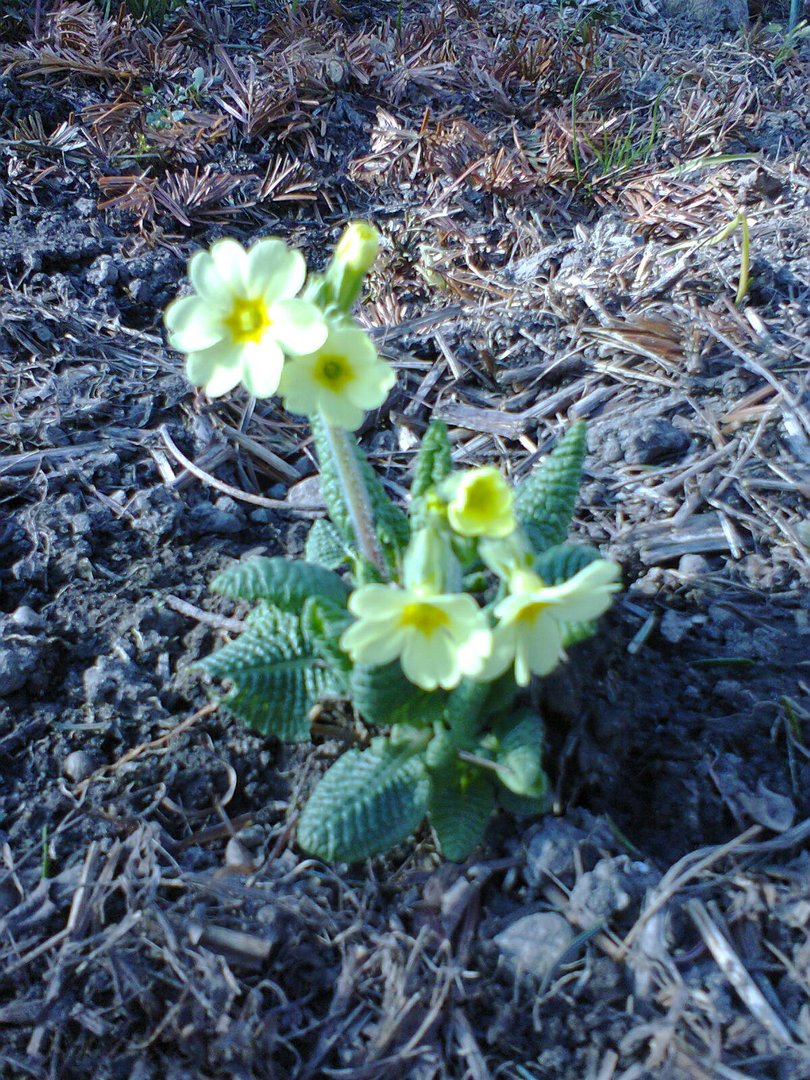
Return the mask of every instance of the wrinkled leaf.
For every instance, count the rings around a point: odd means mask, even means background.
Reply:
[[[402,671],[399,661],[381,667],[355,666],[350,676],[350,691],[355,707],[367,722],[379,727],[387,727],[397,723],[408,723],[428,725],[441,718],[447,701],[447,692],[439,689],[430,692],[421,689],[407,679]]]
[[[339,575],[320,566],[300,560],[294,560],[281,557],[256,557],[247,561],[234,564],[216,577],[211,586],[212,591],[231,597],[248,600],[267,600],[279,609],[290,612],[300,612],[308,597],[319,597],[345,608],[349,593],[349,588]]]
[[[579,487],[584,456],[586,428],[583,421],[576,421],[545,461],[519,484],[515,492],[515,514],[535,550],[540,553],[565,540],[569,531]]]
[[[308,563],[318,565],[331,570],[336,570],[350,561],[351,555],[344,539],[336,527],[329,521],[325,519],[318,519],[314,523],[308,535],[305,547],[305,557]]]
[[[442,854],[451,861],[464,861],[482,841],[492,812],[495,806],[495,795],[492,774],[469,764],[453,761],[432,772],[428,810],[429,820],[435,831]]]
[[[426,812],[430,784],[422,757],[407,746],[392,747],[387,738],[377,738],[366,751],[349,750],[330,768],[316,787],[299,819],[298,842],[305,851],[328,861],[355,862],[386,851],[403,840],[418,827]]]
[[[298,616],[275,608],[268,604],[261,604],[250,616],[246,630],[239,637],[195,665],[211,676],[229,679],[234,685],[221,704],[255,730],[291,742],[307,740],[310,730],[309,713],[312,707],[324,697],[345,693],[346,683],[337,672],[321,658],[303,630]]]

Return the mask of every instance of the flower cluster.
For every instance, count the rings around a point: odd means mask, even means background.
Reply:
[[[171,347],[186,354],[187,378],[211,397],[219,397],[242,383],[251,394],[262,399],[280,392],[287,410],[309,416],[321,415],[327,423],[352,431],[359,427],[366,410],[380,407],[394,382],[393,370],[378,355],[371,339],[351,318],[348,311],[377,252],[378,234],[370,225],[356,224],[347,228],[324,275],[308,282],[304,257],[277,238],[262,239],[246,250],[235,239],[222,239],[190,259],[188,273],[194,292],[170,303],[164,317]]]
[[[517,521],[512,490],[496,468],[482,467],[444,475],[422,500],[402,563],[401,584],[365,584],[354,590],[348,608],[355,621],[342,635],[340,645],[355,663],[377,667],[399,659],[406,678],[425,690],[452,689],[465,677],[491,682],[513,667],[515,682],[525,687],[533,674],[546,675],[561,660],[568,626],[590,622],[606,611],[617,585],[618,566],[598,559],[562,583],[547,584],[534,568],[535,554]],[[379,247],[379,235],[371,225],[356,222],[345,230],[324,273],[308,277],[304,257],[277,238],[261,239],[246,250],[235,239],[222,239],[192,257],[187,270],[194,292],[170,303],[164,316],[171,346],[185,353],[189,380],[214,398],[242,385],[257,398],[279,393],[288,411],[322,419],[329,427],[353,431],[360,427],[366,411],[380,407],[395,380],[393,369],[379,357],[370,337],[349,314]],[[337,441],[334,445],[358,541],[375,533],[369,505],[349,476],[353,451]],[[476,566],[491,569],[500,583],[498,595],[484,608],[463,587],[463,572]],[[385,579],[386,567],[370,542],[361,553]]]
[[[449,476],[429,502],[428,520],[413,535],[404,559],[404,586],[369,584],[354,591],[348,608],[357,620],[344,632],[340,644],[354,662],[374,666],[399,658],[405,677],[423,689],[453,689],[464,676],[480,681],[493,681],[513,666],[516,684],[526,687],[533,675],[547,675],[563,657],[566,627],[589,622],[604,613],[618,587],[618,564],[598,558],[562,584],[548,586],[532,568],[534,556],[516,521],[512,491],[495,468],[484,467]],[[498,576],[505,594],[483,610],[469,594],[461,591],[461,570],[453,546],[475,537],[478,559]]]

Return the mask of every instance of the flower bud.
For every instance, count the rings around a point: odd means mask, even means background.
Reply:
[[[377,254],[380,237],[378,231],[371,224],[358,222],[350,225],[346,228],[337,245],[332,259],[324,276],[324,280],[330,302],[335,305],[340,312],[348,313],[360,294],[364,276],[371,266]]]
[[[413,533],[404,557],[403,570],[405,587],[425,595],[460,592],[462,576],[460,565],[454,553],[448,536],[441,531],[428,525],[417,530]]]
[[[375,259],[379,248],[380,234],[373,225],[363,222],[356,222],[351,224],[345,229],[335,250],[335,259],[343,263],[354,271],[363,274],[369,270]]]
[[[516,527],[512,491],[497,469],[490,466],[484,466],[459,474],[452,474],[445,483],[443,493],[448,499],[448,519],[451,527],[459,536],[501,538],[509,535]]]
[[[528,540],[519,528],[508,536],[500,539],[484,539],[479,542],[478,553],[484,564],[506,582],[511,583],[516,574],[531,573],[534,560],[534,554]]]

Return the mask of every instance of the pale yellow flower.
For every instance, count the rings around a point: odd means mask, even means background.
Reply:
[[[597,618],[609,608],[612,593],[621,588],[617,580],[620,569],[616,563],[600,559],[589,564],[565,583],[547,587],[539,576],[530,571],[517,571],[510,580],[511,594],[495,606],[494,613],[498,620],[493,632],[493,650],[479,678],[489,680],[496,678],[514,664],[516,682],[522,686],[528,685],[532,674],[541,676],[549,673],[563,656],[563,637],[566,624],[586,622]]]
[[[335,249],[335,259],[343,263],[356,272],[365,273],[371,266],[375,259],[379,248],[380,234],[374,226],[368,223],[358,222],[349,225],[344,231]]]
[[[464,594],[425,595],[393,585],[369,584],[355,591],[349,599],[349,611],[358,618],[342,635],[340,645],[356,663],[372,666],[386,665],[399,657],[404,675],[423,690],[452,689],[467,675],[477,675],[491,650],[492,640],[485,616],[471,596]]]
[[[366,411],[380,407],[395,381],[395,375],[388,364],[379,359],[371,339],[359,328],[351,326],[330,326],[327,339],[318,350],[308,355],[297,357],[286,365],[282,374],[279,389],[288,411],[309,416],[319,414],[330,424],[352,431],[359,427]]]
[[[202,386],[210,397],[221,396],[242,382],[252,395],[265,398],[277,392],[285,355],[309,354],[322,345],[328,333],[322,312],[312,303],[295,298],[305,281],[306,268],[303,256],[276,237],[256,242],[248,251],[233,239],[218,240],[208,252],[199,252],[190,259],[188,273],[195,290],[192,295],[176,299],[166,309],[164,320],[172,347],[187,354],[186,373],[193,385]]]
[[[507,536],[516,528],[512,491],[497,469],[486,466],[471,470],[457,478],[450,478],[454,493],[447,507],[448,521],[455,532],[462,536],[500,538]]]

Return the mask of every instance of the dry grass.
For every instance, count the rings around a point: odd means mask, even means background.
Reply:
[[[759,29],[747,41],[698,47],[638,22],[558,15],[460,1],[410,7],[399,29],[394,4],[352,18],[351,5],[204,5],[178,11],[162,33],[121,14],[106,19],[94,5],[59,1],[43,14],[39,35],[17,33],[0,50],[1,69],[35,94],[21,114],[3,120],[0,207],[4,221],[63,195],[92,200],[117,231],[121,264],[162,252],[176,278],[181,258],[214,235],[282,232],[322,263],[325,242],[349,216],[373,218],[386,238],[362,315],[400,376],[384,413],[368,418],[365,440],[393,492],[404,493],[417,438],[433,415],[449,422],[457,462],[494,460],[515,477],[525,473],[572,418],[587,418],[593,442],[580,529],[642,573],[672,573],[681,555],[707,555],[717,589],[730,582],[795,598],[808,578],[810,255],[808,249],[807,66],[799,54],[776,63],[778,42]],[[234,837],[250,823],[218,804],[219,823],[172,841],[153,817],[111,813],[119,838],[104,853],[91,841],[80,865],[40,881],[37,843],[20,853],[3,846],[4,915],[0,921],[0,1076],[90,1076],[102,1048],[134,1076],[247,1076],[232,1064],[253,1055],[256,1076],[360,1078],[458,1076],[525,1079],[560,1075],[532,1053],[546,1026],[575,1009],[593,979],[629,988],[599,1014],[612,1035],[577,1057],[588,1080],[804,1076],[810,1032],[807,980],[807,822],[768,840],[753,834],[680,860],[623,917],[600,926],[571,903],[586,849],[620,860],[618,844],[582,840],[564,874],[527,888],[522,848],[506,861],[437,868],[427,844],[386,863],[387,877],[341,875],[293,853],[294,799],[274,820],[259,852],[231,844],[228,864],[195,873],[180,854]],[[210,446],[189,465],[157,422],[136,423],[114,405],[134,376],[143,383],[177,369],[161,342],[156,303],[129,298],[128,315],[77,302],[52,270],[44,283],[20,253],[5,264],[3,329],[23,365],[1,352],[0,491],[19,506],[39,502],[53,472],[82,474],[88,462],[125,447],[157,467],[152,483],[176,487],[196,477],[274,511],[286,504],[261,494],[274,482],[294,483],[309,447],[301,428],[272,401],[205,404],[180,387],[170,405],[188,428],[207,424]],[[586,939],[557,965],[543,990],[503,980],[487,948],[486,904],[499,895],[559,910]],[[601,451],[629,417],[672,420],[690,439],[676,463],[635,464]],[[40,434],[55,417],[49,388],[60,364],[72,374],[72,421],[93,436],[52,447]],[[84,790],[177,742],[148,740],[74,792],[56,839],[81,822]],[[740,233],[709,243],[741,211],[750,226],[752,286],[739,304]],[[77,107],[48,123],[46,103],[69,87]],[[297,502],[293,518],[319,512]],[[205,72],[192,95],[189,73]]]

